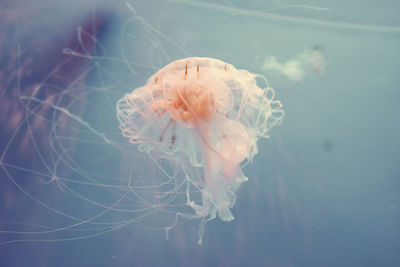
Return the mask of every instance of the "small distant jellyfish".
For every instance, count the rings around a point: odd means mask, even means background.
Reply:
[[[281,123],[284,115],[281,102],[275,99],[275,93],[262,75],[254,74],[244,70],[238,70],[232,65],[217,59],[192,57],[175,61],[166,66],[150,77],[145,85],[127,94],[117,102],[117,114],[123,136],[127,137],[130,143],[139,145],[141,151],[164,158],[169,158],[181,167],[187,179],[186,204],[193,210],[193,214],[178,213],[177,217],[200,219],[199,233],[199,244],[201,244],[204,230],[204,224],[218,216],[223,221],[232,221],[234,217],[231,210],[236,200],[236,193],[242,183],[249,179],[243,175],[240,164],[246,161],[251,161],[258,151],[257,142],[260,137],[266,137],[272,127]],[[201,192],[201,201],[192,201],[190,185]]]
[[[263,70],[268,71],[272,70],[282,74],[292,81],[297,83],[302,81],[308,72],[313,72],[317,75],[323,75],[325,72],[328,64],[325,55],[321,46],[313,46],[315,47],[308,48],[291,59],[285,62],[280,62],[275,56],[267,57],[264,61],[262,68]]]

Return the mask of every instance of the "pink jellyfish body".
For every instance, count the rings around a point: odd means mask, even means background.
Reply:
[[[178,213],[180,217],[201,219],[199,230],[199,243],[201,243],[204,230],[204,224],[217,216],[224,221],[232,221],[234,217],[230,209],[235,205],[236,192],[242,183],[249,179],[243,175],[240,164],[246,160],[251,160],[257,152],[257,140],[261,137],[266,137],[270,128],[280,123],[284,114],[280,101],[274,99],[275,92],[268,86],[264,77],[244,70],[238,70],[232,65],[213,58],[197,58],[193,57],[175,61],[164,67],[151,77],[144,86],[132,91],[117,102],[117,112],[123,136],[128,137],[131,144],[139,144],[141,151],[173,159],[182,169],[187,181],[186,204],[194,210],[194,214]],[[201,192],[201,201],[191,201],[190,185]],[[265,84],[265,88],[260,88],[259,83]]]

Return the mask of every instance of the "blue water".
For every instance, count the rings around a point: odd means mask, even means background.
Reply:
[[[286,3],[275,1],[129,1],[130,8],[122,1],[53,1],[35,0],[30,6],[24,1],[1,4],[0,45],[0,113],[0,266],[400,266],[400,169],[399,165],[400,105],[400,53],[400,21],[397,12],[400,7],[397,1],[348,1],[341,3],[318,1],[293,1]],[[259,152],[252,163],[242,168],[249,180],[239,188],[233,212],[236,220],[227,223],[217,219],[206,223],[202,246],[197,245],[198,220],[182,220],[171,230],[167,241],[163,227],[171,225],[174,219],[172,214],[155,214],[142,221],[138,219],[139,213],[113,210],[92,221],[114,223],[100,230],[89,221],[105,210],[95,204],[116,203],[124,190],[70,182],[83,181],[97,185],[112,184],[127,188],[129,176],[157,181],[160,171],[121,136],[115,114],[115,102],[126,93],[144,84],[155,71],[174,60],[190,56],[203,56],[217,58],[249,71],[265,75],[282,103],[286,114],[283,123],[270,131],[270,138],[259,140]],[[264,59],[274,56],[281,62],[287,62],[316,47],[326,61],[323,73],[302,65],[305,75],[300,81],[293,81],[281,72],[263,69]],[[71,158],[58,154],[62,151],[56,144],[57,137],[62,137],[61,144],[71,152]],[[119,207],[139,209],[131,198],[123,200]],[[100,174],[107,178],[87,180],[84,171]],[[53,94],[50,106],[33,100],[32,95],[42,100]],[[56,184],[54,175],[72,181]],[[127,145],[123,147],[110,145],[105,139]],[[177,198],[174,203],[185,204],[185,198]],[[38,84],[44,88],[35,93]],[[78,25],[86,32],[79,34]]]

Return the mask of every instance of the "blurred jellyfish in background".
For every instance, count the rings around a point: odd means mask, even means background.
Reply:
[[[285,76],[289,79],[294,82],[298,82],[302,81],[306,74],[312,72],[318,75],[322,75],[325,73],[327,66],[327,60],[324,54],[322,47],[318,46],[316,46],[307,49],[292,59],[291,59],[286,62],[280,62],[275,56],[267,57],[262,65],[262,69],[267,72],[275,71]]]
[[[323,3],[319,1],[163,0],[148,1],[56,0],[2,1],[0,10],[0,266],[230,266],[399,266],[399,218],[398,119],[399,47],[400,26],[397,1],[389,1],[388,6],[364,1],[348,1],[344,9],[341,3]],[[284,103],[285,123],[269,131],[282,120],[283,113],[280,101]]]

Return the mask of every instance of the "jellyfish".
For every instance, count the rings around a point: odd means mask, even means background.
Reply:
[[[281,123],[284,113],[281,102],[275,99],[275,93],[263,76],[245,70],[237,69],[232,65],[213,58],[190,57],[172,62],[150,77],[145,85],[123,96],[116,104],[117,114],[123,136],[129,139],[129,143],[138,145],[140,151],[162,158],[168,158],[180,166],[187,182],[186,203],[194,213],[177,213],[177,217],[200,219],[199,233],[199,244],[201,244],[204,231],[204,224],[218,216],[223,221],[228,222],[234,219],[231,209],[235,204],[237,189],[249,179],[242,173],[241,164],[251,161],[258,151],[257,142],[261,137],[266,137],[272,127]],[[192,187],[201,192],[201,201],[191,201]]]
[[[328,62],[324,53],[323,48],[319,45],[317,45],[306,49],[291,59],[285,62],[281,62],[274,56],[269,57],[265,58],[262,69],[266,71],[275,71],[283,75],[290,80],[297,83],[302,81],[307,74],[312,72],[317,75],[321,75],[325,74],[328,64]]]

